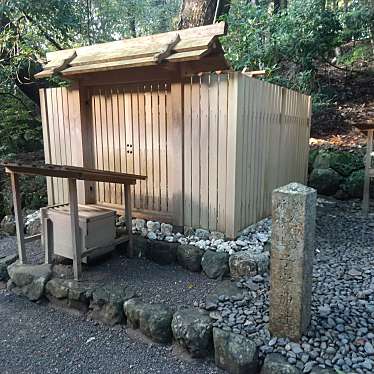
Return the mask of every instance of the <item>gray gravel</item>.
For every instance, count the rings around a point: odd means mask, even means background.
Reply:
[[[55,310],[48,306],[35,304],[0,290],[0,351],[1,373],[7,374],[30,373],[34,374],[43,373],[112,373],[194,373],[223,373],[206,361],[191,361],[182,360],[172,347],[148,343],[129,336],[125,327],[110,328],[85,320],[80,316],[71,315],[63,311]]]
[[[313,366],[332,367],[347,373],[373,373],[374,366],[374,214],[365,220],[361,215],[359,203],[319,199],[317,212],[316,253],[313,278],[312,326],[299,344],[291,344],[285,339],[270,339],[267,329],[268,317],[268,277],[246,278],[239,284],[251,293],[247,300],[221,300],[213,314],[220,327],[255,338],[263,356],[270,352],[281,352],[293,364],[306,373],[310,372]],[[0,359],[11,372],[59,372],[91,372],[128,372],[131,365],[138,365],[131,368],[134,373],[151,372],[173,373],[177,372],[200,373],[216,372],[204,362],[180,364],[169,348],[155,345],[148,346],[139,340],[132,343],[123,326],[118,329],[107,329],[57,311],[51,314],[48,306],[39,306],[7,294],[4,290],[0,295],[0,321],[3,327],[0,331]],[[88,268],[84,273],[87,278],[100,282],[107,282],[110,273],[114,282],[124,282],[135,287],[144,299],[176,304],[200,304],[217,282],[210,280],[201,274],[193,274],[177,266],[160,266],[143,259],[129,260],[117,255],[98,266]],[[0,241],[0,254],[13,253],[15,246],[14,237]],[[36,246],[28,247],[35,262],[41,259]],[[72,353],[72,360],[66,359],[66,350]],[[86,366],[82,369],[76,365],[84,362]],[[90,343],[85,342],[91,337],[97,337]],[[29,365],[35,365],[29,370],[25,370]],[[75,348],[71,341],[78,343]]]
[[[308,331],[299,344],[290,342],[286,339],[270,338],[267,326],[269,300],[268,296],[269,280],[267,276],[241,279],[238,285],[248,290],[247,299],[237,301],[222,299],[216,311],[210,313],[216,320],[216,326],[242,334],[255,340],[260,349],[261,356],[273,352],[281,353],[286,357],[289,363],[294,365],[304,373],[309,373],[313,367],[333,368],[345,373],[374,373],[374,253],[373,249],[374,237],[374,214],[367,219],[362,217],[359,204],[350,202],[337,202],[333,200],[319,199],[316,238],[316,251],[314,265],[313,284],[312,321]]]
[[[98,285],[114,285],[119,288],[122,285],[129,285],[136,290],[137,294],[145,301],[166,303],[172,305],[199,304],[205,301],[206,294],[213,290],[219,281],[207,278],[203,273],[193,273],[185,269],[178,265],[160,265],[143,258],[138,258],[128,259],[120,251],[116,251],[110,256],[102,261],[98,262],[94,265],[84,266],[82,280],[89,282],[93,282]],[[28,261],[32,263],[42,263],[44,258],[40,244],[40,240],[26,245]],[[16,237],[4,237],[0,242],[0,255],[6,255],[15,253],[16,241]],[[59,276],[63,275],[67,278],[72,277],[72,266],[58,265],[55,270]]]

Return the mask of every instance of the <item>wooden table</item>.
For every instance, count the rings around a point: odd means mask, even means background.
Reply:
[[[145,180],[145,176],[79,167],[69,166],[63,166],[51,164],[39,165],[27,165],[19,163],[3,163],[6,172],[10,174],[13,198],[15,220],[16,224],[17,240],[19,259],[20,264],[27,263],[25,247],[26,242],[39,239],[40,235],[25,238],[19,186],[19,175],[27,175],[31,176],[40,175],[48,177],[68,178],[69,201],[70,211],[70,221],[72,237],[73,263],[74,276],[77,281],[81,277],[81,262],[78,208],[77,185],[76,180],[84,180],[124,184],[125,212],[125,220],[129,242],[129,255],[133,256],[132,223],[132,216],[131,185],[135,185],[137,180]],[[44,242],[48,247],[48,238]]]

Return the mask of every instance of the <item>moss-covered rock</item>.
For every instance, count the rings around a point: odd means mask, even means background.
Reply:
[[[365,171],[364,169],[363,169],[352,172],[349,176],[349,177],[345,179],[344,183],[342,184],[342,188],[350,197],[355,198],[361,198],[363,194],[364,179]]]
[[[309,151],[308,166],[309,170],[311,171],[313,169],[313,165],[316,158],[319,152],[319,150],[317,149],[312,149]]]
[[[331,155],[329,151],[321,150],[320,150],[316,156],[314,161],[313,164],[313,169],[326,169],[330,168]]]
[[[344,152],[341,151],[337,152],[332,152],[330,155],[330,167],[336,171],[340,174],[347,177],[354,171],[364,168],[363,155],[357,152]]]
[[[343,178],[334,170],[330,168],[323,169],[317,169],[313,170],[309,177],[309,185],[317,190],[318,193],[325,195],[331,195],[335,194],[338,190]]]

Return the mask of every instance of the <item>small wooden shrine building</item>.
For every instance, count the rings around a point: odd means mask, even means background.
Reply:
[[[133,215],[183,226],[201,227],[226,233],[227,237],[233,237],[243,228],[270,214],[272,189],[292,181],[306,182],[311,106],[310,97],[250,77],[245,73],[230,71],[218,39],[225,31],[225,23],[217,23],[212,25],[148,36],[47,53],[47,65],[36,76],[40,78],[58,74],[71,81],[70,86],[44,89],[40,91],[45,153],[46,162],[58,165],[68,165],[145,175],[148,179],[140,181],[133,189]],[[123,211],[123,186],[102,182],[78,181],[79,204],[96,204]],[[59,178],[49,177],[48,182],[49,205],[66,203],[68,199],[67,182]]]

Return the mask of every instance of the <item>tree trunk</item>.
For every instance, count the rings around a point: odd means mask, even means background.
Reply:
[[[221,16],[229,11],[230,0],[183,0],[182,5],[180,19],[178,29],[183,29],[205,25],[211,24]]]

